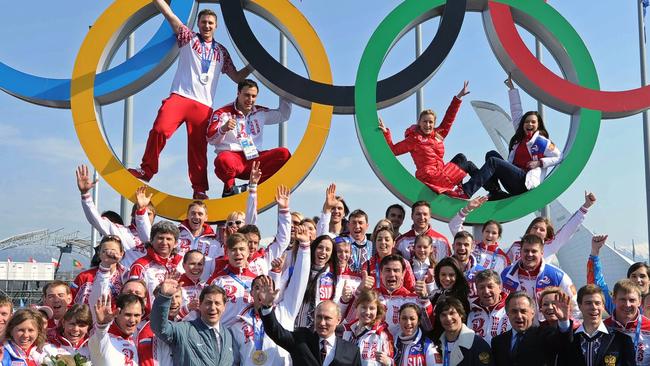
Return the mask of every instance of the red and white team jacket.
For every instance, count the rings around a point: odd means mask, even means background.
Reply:
[[[368,268],[368,274],[374,277],[375,281],[375,288],[381,287],[380,266],[381,261],[376,253],[371,258],[363,268]],[[411,265],[407,260],[403,260],[402,262],[404,269],[403,285],[406,289],[410,291],[414,291],[415,285],[416,280]]]
[[[422,327],[425,329],[431,329],[433,322],[433,306],[428,298],[422,299],[416,294],[408,290],[403,286],[391,292],[382,285],[382,287],[374,290],[378,293],[380,302],[384,305],[386,309],[385,320],[388,325],[389,332],[393,335],[398,334],[400,329],[399,322],[399,308],[404,304],[409,303],[413,303],[419,306],[427,316],[422,318]],[[354,307],[348,306],[345,312],[344,320],[350,324],[359,318]],[[351,299],[350,304],[354,304],[354,299]]]
[[[111,271],[101,267],[96,267],[79,273],[73,282],[70,287],[72,292],[73,303],[90,305],[89,299],[91,292],[92,285],[94,282],[98,271],[103,271],[107,272]],[[120,293],[124,284],[128,279],[128,270],[120,263],[118,263],[114,272],[109,275],[108,289],[112,299],[116,299]],[[95,306],[93,302],[91,306]]]
[[[81,196],[81,201],[83,210],[86,217],[91,226],[97,230],[101,236],[111,235],[115,235],[120,238],[125,251],[125,255],[120,262],[127,268],[135,261],[146,254],[145,244],[149,239],[149,234],[143,235],[149,231],[151,226],[146,211],[136,213],[136,223],[132,224],[127,227],[113,223],[105,218],[101,217],[92,199],[91,195],[88,193]]]
[[[394,354],[393,337],[388,330],[388,325],[383,321],[376,324],[370,328],[366,327],[360,328],[358,320],[354,320],[352,323],[344,324],[344,328],[343,339],[355,343],[359,348],[361,356],[361,361],[363,365],[372,366],[384,366],[376,360],[376,353],[381,352],[386,353],[391,360]]]
[[[214,146],[217,154],[222,151],[242,151],[242,147],[239,141],[238,137],[251,137],[255,146],[260,150],[263,145],[263,131],[265,125],[277,124],[288,120],[291,113],[291,102],[284,98],[280,98],[280,104],[278,109],[271,109],[260,106],[254,106],[246,116],[236,108],[236,101],[226,105],[214,111],[210,121],[207,133],[208,143]],[[236,128],[225,133],[221,131],[220,127],[228,122],[230,119],[234,119],[238,122]]]
[[[650,319],[640,314],[635,320],[624,324],[616,320],[614,316],[611,316],[604,321],[605,325],[621,332],[631,337],[632,340],[635,345],[636,360],[636,364],[640,366],[646,366],[650,365]],[[638,337],[637,334],[637,328],[638,330]]]
[[[486,308],[481,305],[478,298],[475,299],[470,303],[471,309],[467,319],[467,325],[478,335],[490,343],[492,338],[507,331],[511,328],[505,309],[505,300],[508,294],[502,293],[500,301],[497,304],[490,308]]]
[[[230,327],[236,320],[237,315],[246,307],[253,302],[250,292],[252,280],[258,276],[247,268],[236,269],[227,265],[222,269],[214,273],[206,282],[210,285],[216,285],[222,288],[226,294],[226,303],[225,310],[221,318],[221,324],[226,327]]]
[[[485,269],[490,269],[500,273],[511,264],[511,261],[503,250],[500,249],[498,243],[486,244],[482,241],[475,244],[472,254],[476,259],[478,265]],[[453,237],[459,232],[465,230],[463,225],[466,217],[462,208],[451,220],[449,223],[449,227]]]
[[[111,323],[103,326],[96,324],[92,331],[88,342],[93,366],[111,366],[115,365],[134,366],[139,366],[139,362],[136,343],[137,335],[130,336],[123,333],[115,323]]]
[[[424,234],[432,238],[432,243],[433,255],[437,263],[438,262],[445,257],[451,256],[452,252],[448,239],[443,235],[429,227]],[[410,260],[413,255],[413,250],[416,236],[423,233],[417,233],[413,228],[411,230],[397,238],[395,246],[405,259]]]
[[[544,247],[544,258],[546,259],[558,252],[565,244],[569,242],[584,220],[588,211],[589,210],[581,206],[568,220],[559,230],[555,232],[555,236],[550,240],[546,241]],[[511,247],[508,249],[507,254],[512,263],[520,259],[521,243],[518,241],[513,243]]]
[[[179,315],[182,319],[190,313],[189,305],[192,301],[196,300],[198,301],[202,290],[207,287],[207,283],[200,280],[194,281],[187,276],[187,274],[182,274],[178,281],[183,284],[181,285],[182,301],[181,309],[179,311]]]
[[[189,220],[184,220],[179,226],[179,237],[177,245],[179,255],[184,256],[189,250],[200,250],[206,257],[217,258],[224,255],[224,250],[223,246],[219,241],[216,234],[213,230],[211,226],[207,224],[203,224],[202,233],[198,236],[194,236],[189,228]]]
[[[238,314],[236,323],[231,327],[234,342],[239,350],[239,358],[241,366],[256,365],[252,358],[256,348],[255,339],[268,356],[266,361],[263,365],[271,365],[278,366],[291,364],[291,360],[288,352],[275,344],[270,338],[265,336],[260,315],[255,312],[252,305],[249,305]],[[284,292],[286,296],[275,305],[274,309],[277,320],[284,328],[290,331],[294,329],[294,320],[299,310],[308,282],[310,267],[310,253],[309,246],[298,248],[296,259],[295,276],[289,283]]]
[[[174,366],[173,363],[172,352],[171,348],[167,343],[156,337],[151,329],[149,320],[147,321],[139,332],[137,340],[137,350],[139,362],[139,366]]]
[[[169,274],[179,272],[183,273],[182,266],[182,257],[179,255],[173,255],[166,259],[161,257],[154,252],[153,248],[149,247],[147,250],[147,255],[137,260],[130,268],[130,279],[143,279],[146,283],[150,299],[154,299],[153,291],[164,279]]]
[[[78,354],[90,360],[90,351],[88,345],[88,338],[82,339],[79,343],[75,344],[72,343],[59,332],[57,332],[56,337],[48,339],[48,343],[44,347],[44,352],[51,356],[64,355],[69,355],[73,356]]]
[[[272,243],[271,243],[265,248],[261,248],[250,257],[248,267],[252,272],[258,275],[267,275],[271,267],[271,262],[282,255],[289,245],[291,232],[291,218],[289,209],[282,210],[278,210],[278,218],[276,235]]]

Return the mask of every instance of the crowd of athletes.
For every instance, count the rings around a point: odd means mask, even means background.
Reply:
[[[608,237],[593,236],[589,258],[575,258],[575,265],[583,267],[588,284],[578,290],[562,270],[546,260],[569,241],[596,200],[592,193],[586,193],[584,202],[562,228],[556,228],[544,217],[535,218],[517,242],[507,245],[499,242],[503,226],[492,220],[483,224],[480,241],[463,227],[464,218],[488,199],[481,197],[471,200],[449,222],[449,233],[432,230],[430,204],[416,201],[407,211],[399,203],[386,208],[385,218],[371,226],[367,213],[360,209],[350,211],[333,184],[326,188],[323,205],[308,213],[291,211],[289,188],[277,186],[277,232],[261,233],[257,226],[257,186],[263,167],[253,164],[246,207],[230,214],[223,225],[211,227],[206,204],[194,200],[187,209],[187,219],[179,224],[157,219],[146,188],[138,189],[130,224],[125,224],[116,212],[98,212],[89,193],[95,184],[84,165],[77,168],[76,175],[84,215],[102,237],[89,269],[79,273],[73,282],[52,281],[44,286],[41,306],[15,309],[11,298],[0,299],[0,333],[3,337],[2,365],[39,365],[74,357],[94,365],[288,365],[292,364],[363,365],[564,365],[650,365],[650,320],[643,315],[650,312],[648,267],[644,262],[631,265],[627,277],[615,283],[612,292],[605,282],[599,252]],[[260,246],[263,237],[273,237],[269,244]]]

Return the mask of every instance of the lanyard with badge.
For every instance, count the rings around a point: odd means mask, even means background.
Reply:
[[[635,352],[638,352],[639,351],[638,347],[640,339],[641,328],[642,322],[642,316],[639,316],[639,318],[637,322],[636,330],[635,331],[634,346]]]
[[[252,324],[254,341],[255,350],[252,355],[252,360],[255,365],[263,365],[267,362],[268,358],[267,353],[263,349],[264,329],[263,322],[258,329],[255,325],[256,319],[255,309],[251,307],[250,314],[252,320]]]
[[[216,41],[212,40],[210,48],[206,47],[205,41],[201,37],[201,72],[199,80],[203,85],[207,84],[209,80],[209,70],[212,62],[214,58],[214,52],[216,48]]]
[[[448,343],[445,338],[445,340],[443,340],[444,345],[443,356],[443,366],[450,366],[450,355],[451,351],[449,350]]]
[[[260,157],[251,135],[250,122],[247,118],[244,118],[245,133],[243,134],[239,133],[238,137],[238,141],[247,160],[251,160]]]

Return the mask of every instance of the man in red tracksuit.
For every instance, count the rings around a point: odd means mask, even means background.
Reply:
[[[224,183],[223,197],[243,192],[247,189],[247,185],[235,186],[235,178],[249,180],[253,161],[259,161],[261,172],[260,184],[276,172],[287,162],[291,155],[288,149],[281,147],[262,151],[264,125],[277,124],[288,120],[291,112],[291,103],[284,98],[280,98],[280,105],[277,110],[255,105],[259,89],[255,81],[247,79],[238,84],[238,91],[236,100],[232,103],[222,107],[213,113],[207,134],[208,142],[214,146],[217,154],[215,161],[215,173]]]
[[[244,79],[251,71],[250,66],[237,71],[234,66],[228,52],[224,46],[216,42],[213,37],[217,26],[217,16],[212,10],[206,9],[199,12],[197,24],[200,32],[196,33],[181,22],[164,0],[153,0],[154,5],[159,9],[171,26],[176,35],[179,49],[179,59],[178,66],[171,88],[170,96],[164,100],[149,135],[140,168],[128,170],[136,177],[148,182],[158,171],[159,156],[167,141],[184,121],[185,122],[188,136],[188,164],[189,176],[194,193],[193,199],[207,199],[208,182],[207,175],[207,143],[205,139],[205,133],[212,111],[212,105],[220,74],[224,73],[236,83]]]

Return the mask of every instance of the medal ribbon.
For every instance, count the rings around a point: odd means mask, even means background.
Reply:
[[[214,51],[216,48],[216,42],[213,40],[211,43],[211,47],[207,48],[204,40],[200,36],[201,44],[201,65],[202,73],[207,74],[208,72],[214,57]]]
[[[226,270],[228,271],[226,271],[229,276],[241,285],[243,286],[246,291],[249,291],[249,286],[240,279],[229,269]]]
[[[264,332],[264,327],[263,323],[260,322],[259,331],[255,324],[256,322],[256,316],[255,309],[251,307],[250,313],[250,317],[251,315],[254,337],[254,341],[255,349],[259,351],[262,350],[263,346]]]

